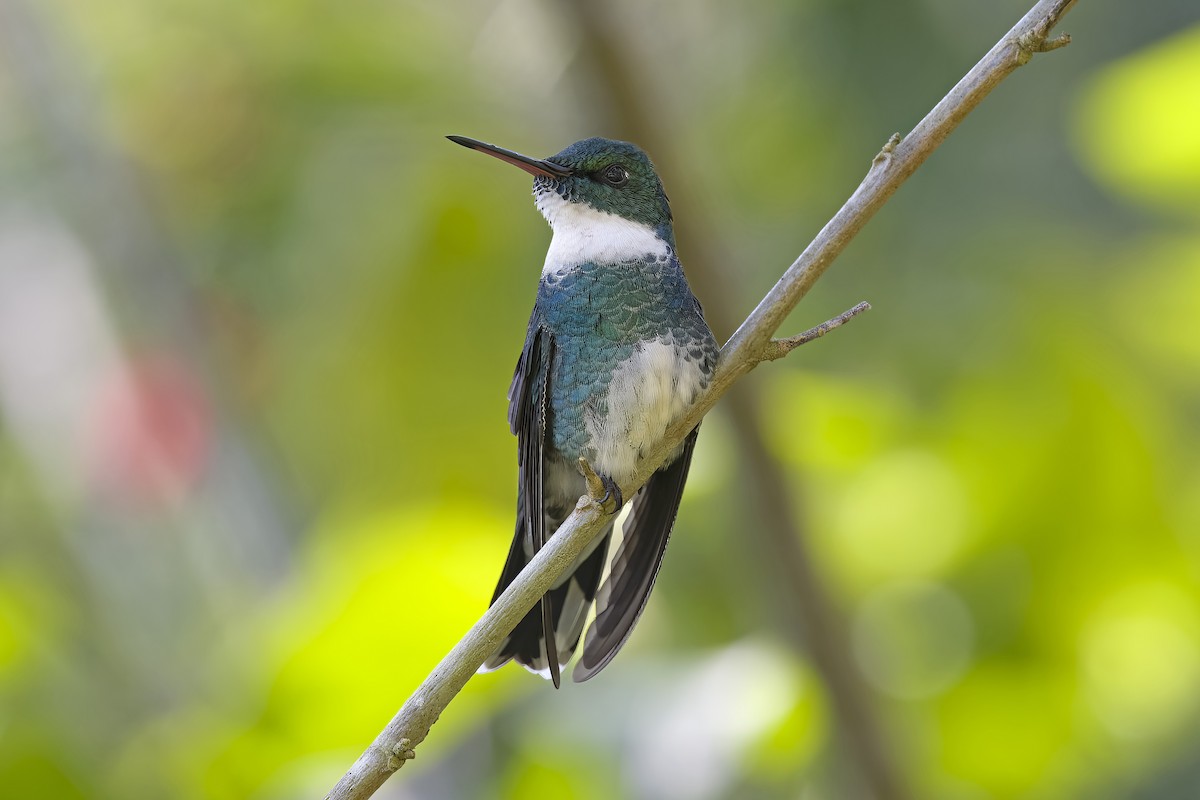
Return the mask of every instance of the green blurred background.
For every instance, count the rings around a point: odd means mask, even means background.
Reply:
[[[0,0],[0,795],[16,798],[320,798],[487,604],[511,537],[516,463],[505,399],[549,233],[531,204],[527,176],[446,142],[443,134],[467,134],[543,157],[589,134],[637,139],[652,150],[673,200],[684,263],[722,341],[850,192],[889,133],[912,126],[1028,7],[1020,0],[662,2],[203,0]],[[380,798],[864,798],[870,769],[841,735],[828,677],[792,618],[814,591],[828,603],[847,684],[865,707],[909,798],[1200,798],[1200,9],[1193,0],[1088,0],[1063,23],[1076,42],[1013,75],[895,196],[787,323],[792,334],[867,298],[875,310],[833,335],[757,372],[708,420],[659,588],[627,650],[597,681],[560,690],[513,667],[473,680]],[[775,571],[764,530],[789,532],[822,580],[799,588]]]

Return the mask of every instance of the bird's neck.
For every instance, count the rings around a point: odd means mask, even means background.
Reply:
[[[581,203],[563,202],[546,215],[554,233],[547,253],[543,273],[587,263],[600,264],[616,264],[642,260],[653,260],[670,256],[675,248],[673,233],[668,224],[657,228],[612,213],[600,211]]]

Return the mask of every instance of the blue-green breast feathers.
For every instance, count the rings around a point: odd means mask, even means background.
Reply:
[[[537,299],[538,314],[556,339],[555,358],[550,367],[551,420],[547,438],[571,463],[581,455],[600,462],[594,466],[622,480],[637,456],[694,397],[713,371],[717,347],[677,260],[672,254],[653,259],[617,264],[587,263],[544,273]],[[619,453],[624,438],[627,452]]]

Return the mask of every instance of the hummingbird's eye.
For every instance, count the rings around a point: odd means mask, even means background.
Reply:
[[[628,181],[629,176],[627,171],[621,164],[613,164],[606,168],[601,175],[602,179],[608,184],[618,188],[624,186]]]

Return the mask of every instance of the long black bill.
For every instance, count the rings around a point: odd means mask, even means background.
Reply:
[[[573,174],[572,170],[550,161],[534,159],[507,149],[466,137],[449,135],[448,139],[465,147],[490,155],[515,166],[533,175],[554,178],[566,178]]]

